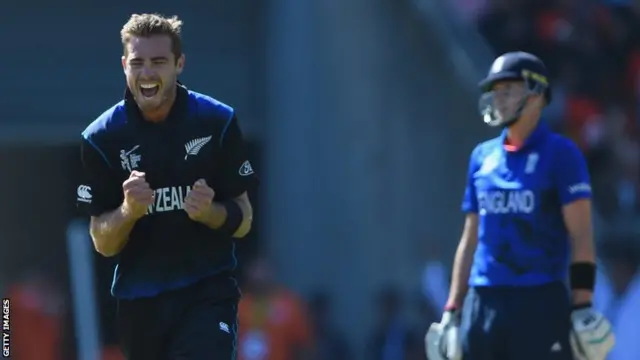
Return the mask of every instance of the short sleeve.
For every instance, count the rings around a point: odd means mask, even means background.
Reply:
[[[79,209],[91,216],[98,216],[106,212],[116,209],[123,202],[123,196],[120,183],[114,181],[109,162],[100,149],[91,141],[83,137],[81,144],[81,159],[83,171],[83,179],[77,189],[77,205]]]
[[[591,199],[592,193],[588,168],[584,157],[576,145],[568,139],[563,139],[554,151],[553,157],[554,161],[554,177],[558,193],[562,204],[565,205],[580,199]]]
[[[465,188],[461,207],[462,211],[466,213],[478,213],[478,203],[476,190],[474,180],[474,174],[477,169],[477,165],[476,153],[478,152],[477,148],[471,153],[467,172]]]
[[[221,156],[221,170],[217,179],[215,189],[217,194],[221,196],[225,200],[234,198],[253,188],[257,182],[257,177],[248,156],[248,150],[236,117],[233,116],[223,130],[220,140]]]

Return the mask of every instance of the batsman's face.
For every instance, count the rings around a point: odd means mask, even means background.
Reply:
[[[493,106],[499,118],[504,119],[508,119],[513,117],[522,105],[522,101],[526,95],[526,89],[524,83],[520,81],[506,81],[502,82],[499,82],[495,84],[492,91],[493,95]]]
[[[122,63],[126,78],[126,82],[138,105],[144,112],[158,110],[171,96],[175,90],[175,86],[178,76],[182,71],[184,64],[184,55],[177,60],[172,51],[172,41],[170,37],[158,35],[149,37],[132,37],[126,47],[126,52],[122,59]]]

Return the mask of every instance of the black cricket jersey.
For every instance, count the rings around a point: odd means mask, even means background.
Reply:
[[[127,91],[124,99],[106,111],[87,127],[82,134],[81,155],[86,180],[78,188],[77,204],[91,216],[97,216],[120,207],[124,199],[122,184],[134,169],[146,173],[146,180],[155,192],[155,199],[145,216],[137,221],[124,248],[116,257],[116,265],[111,292],[114,297],[125,299],[154,296],[165,291],[181,288],[215,275],[228,278],[236,289],[235,280],[229,275],[236,265],[234,240],[228,235],[191,220],[183,209],[183,201],[194,183],[202,177],[215,192],[215,201],[231,200],[247,191],[257,180],[248,158],[246,146],[233,108],[210,97],[187,89],[178,83],[177,98],[167,119],[159,124],[144,120],[131,93]]]

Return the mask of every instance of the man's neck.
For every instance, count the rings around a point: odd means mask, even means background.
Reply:
[[[164,121],[168,116],[174,103],[175,103],[177,95],[177,90],[174,90],[169,96],[167,100],[162,106],[155,110],[148,112],[143,112],[143,116],[145,120],[156,123]]]
[[[525,121],[528,119],[520,119],[520,121],[514,124],[507,129],[507,140],[509,144],[518,147],[522,146],[526,140],[531,134],[537,125],[538,121]]]

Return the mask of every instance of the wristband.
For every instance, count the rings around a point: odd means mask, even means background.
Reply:
[[[570,286],[572,290],[584,290],[593,291],[595,286],[596,270],[596,266],[594,263],[586,262],[580,262],[571,264],[570,269]]]
[[[236,201],[231,200],[223,203],[226,211],[226,219],[224,223],[217,230],[229,235],[229,236],[233,236],[238,229],[242,223],[243,219],[243,214],[242,210]]]
[[[452,303],[449,303],[445,305],[444,311],[447,312],[454,312],[458,310],[458,306]]]

